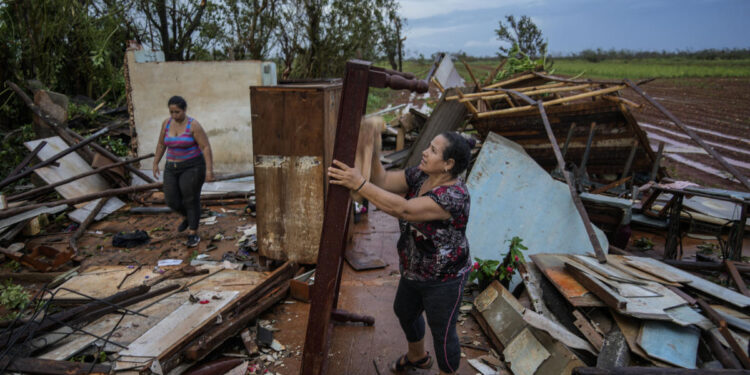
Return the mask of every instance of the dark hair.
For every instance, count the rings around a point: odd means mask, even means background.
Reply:
[[[177,106],[184,111],[187,107],[187,104],[184,98],[180,96],[172,96],[169,100],[168,102],[168,106],[175,105]]]
[[[450,171],[449,171],[454,178],[466,170],[470,161],[471,155],[471,150],[473,147],[472,140],[468,140],[463,136],[456,132],[449,131],[439,134],[448,140],[448,144],[443,151],[443,160],[446,161],[450,159],[454,159],[454,165]]]

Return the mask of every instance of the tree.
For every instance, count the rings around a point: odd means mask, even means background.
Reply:
[[[216,26],[218,14],[211,14],[218,10],[218,5],[210,3],[206,0],[201,0],[197,5],[195,1],[181,0],[127,0],[122,2],[126,4],[128,23],[133,24],[137,30],[144,31],[140,36],[146,43],[163,51],[167,61],[183,61],[193,59],[198,52],[205,52],[209,44],[216,41],[217,35],[207,35],[206,31],[210,30],[214,34],[222,28]]]
[[[402,33],[403,27],[406,22],[398,13],[399,4],[392,0],[383,0],[376,14],[377,14],[382,47],[384,53],[392,69],[402,71],[403,43],[406,37],[402,38]]]
[[[319,77],[335,77],[342,75],[346,60],[354,58],[372,60],[385,56],[392,65],[397,63],[396,59],[402,49],[401,31],[404,20],[397,15],[398,4],[393,0],[289,0],[280,12],[282,21],[277,37],[285,67],[283,72],[289,72],[289,76],[306,78]]]
[[[231,60],[255,59],[259,60],[265,58],[269,48],[272,37],[279,24],[277,1],[269,0],[225,0],[222,9],[226,20],[225,24],[231,32],[224,40]]]
[[[499,29],[495,30],[499,40],[510,44],[510,46],[500,46],[500,55],[507,57],[514,45],[518,45],[521,52],[527,55],[532,59],[537,59],[546,56],[547,52],[547,42],[543,37],[542,32],[532,20],[529,16],[523,15],[517,22],[513,15],[506,15],[506,19],[507,25],[503,20],[499,21]]]

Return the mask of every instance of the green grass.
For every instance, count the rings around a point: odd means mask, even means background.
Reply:
[[[625,78],[637,79],[644,78],[677,78],[700,77],[750,77],[750,59],[730,60],[706,60],[671,58],[656,58],[652,59],[618,60],[606,60],[599,62],[591,62],[580,59],[556,59],[553,68],[555,74],[573,76],[583,73],[583,77],[616,79]]]

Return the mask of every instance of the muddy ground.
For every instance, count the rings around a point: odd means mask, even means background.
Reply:
[[[750,78],[681,78],[677,79],[658,79],[646,84],[642,88],[724,157],[732,165],[746,176],[750,175],[750,104]],[[724,168],[659,111],[632,90],[624,90],[624,96],[643,105],[640,109],[630,109],[648,136],[655,151],[660,141],[665,142],[666,157],[663,164],[671,176],[679,179],[688,180],[707,186],[741,190],[745,189],[726,172]]]

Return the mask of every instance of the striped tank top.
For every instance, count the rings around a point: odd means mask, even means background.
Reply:
[[[191,126],[193,119],[188,116],[188,122],[185,131],[177,136],[173,137],[169,136],[169,131],[172,119],[170,118],[166,126],[166,132],[164,142],[167,147],[167,160],[178,162],[184,161],[201,155],[202,153],[191,132]]]

